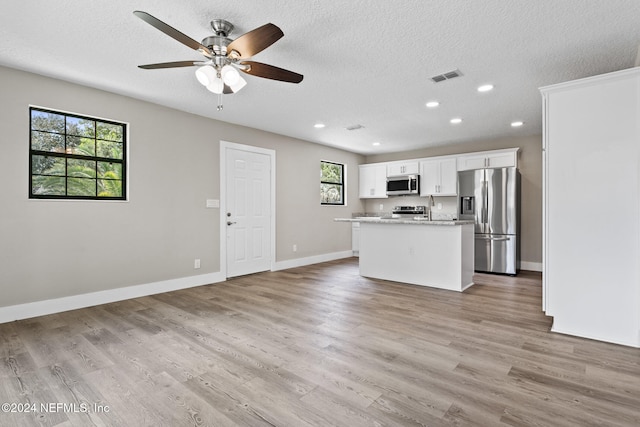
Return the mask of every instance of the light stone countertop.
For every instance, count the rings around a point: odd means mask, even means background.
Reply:
[[[334,218],[334,221],[339,222],[351,222],[368,223],[391,224],[431,225],[444,226],[454,226],[470,224],[476,223],[472,220],[421,220],[397,218],[364,217],[356,217],[354,218]]]

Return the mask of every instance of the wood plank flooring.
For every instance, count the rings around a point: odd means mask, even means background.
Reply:
[[[561,426],[640,426],[640,350],[550,333],[551,320],[541,313],[541,278],[539,273],[523,272],[517,277],[476,274],[476,285],[462,294],[359,277],[357,259],[353,258],[276,272],[268,272],[236,278],[222,283],[99,306],[0,325],[0,403],[10,403],[17,412],[0,411],[1,426],[356,426],[488,426],[511,425]]]

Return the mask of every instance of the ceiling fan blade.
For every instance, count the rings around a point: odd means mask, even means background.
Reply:
[[[294,72],[270,65],[253,61],[243,61],[239,64],[247,67],[246,69],[240,68],[245,73],[259,77],[293,83],[300,83],[303,79],[303,75]]]
[[[233,57],[242,59],[251,57],[265,49],[285,35],[278,26],[268,23],[244,34],[238,37],[227,46],[228,55]]]
[[[157,63],[153,64],[141,65],[137,66],[142,69],[160,69],[169,68],[186,67],[200,65],[205,64],[205,62],[199,61],[174,61],[176,62]]]
[[[210,49],[160,20],[145,12],[141,11],[133,11],[134,14],[141,19],[179,42],[195,50],[200,52],[207,57],[211,58],[213,54]]]

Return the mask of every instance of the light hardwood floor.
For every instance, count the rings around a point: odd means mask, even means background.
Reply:
[[[0,403],[36,404],[37,413],[0,412],[1,426],[57,425],[62,426],[200,426],[356,426],[534,425],[547,426],[640,425],[640,350],[550,333],[551,320],[541,313],[541,278],[538,273],[522,272],[517,278],[477,274],[476,285],[462,294],[359,277],[356,258],[281,271],[244,276],[221,283],[0,325]],[[72,405],[43,411],[40,404]]]

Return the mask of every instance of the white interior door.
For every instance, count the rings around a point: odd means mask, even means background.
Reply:
[[[227,277],[231,277],[269,270],[271,265],[271,157],[266,154],[227,147],[225,152],[226,162],[226,208],[224,213],[226,226],[226,251]]]

